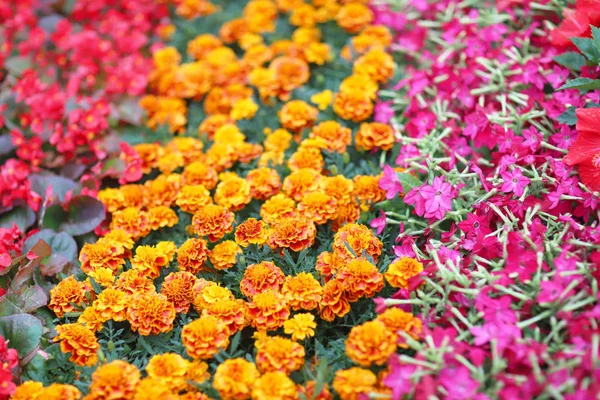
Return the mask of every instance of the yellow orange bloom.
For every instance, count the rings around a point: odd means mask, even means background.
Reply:
[[[242,247],[246,247],[251,244],[261,245],[265,243],[267,238],[267,230],[264,222],[260,220],[256,220],[255,218],[250,218],[240,224],[236,229],[235,234],[235,242]]]
[[[390,150],[393,146],[395,142],[395,138],[393,130],[390,125],[376,122],[370,123],[362,123],[358,132],[357,132],[355,140],[357,149],[364,149],[368,151],[373,149]]]
[[[203,309],[207,308],[224,300],[233,299],[235,298],[229,289],[218,285],[215,282],[199,279],[196,284],[194,291],[198,293],[194,299],[193,306],[199,314]]]
[[[307,313],[300,313],[302,314],[297,314],[292,318],[284,322],[284,332],[292,336],[292,340],[299,341],[303,340],[310,337],[313,337],[315,333],[314,329],[315,329],[317,325],[315,321],[315,317],[311,314]]]
[[[228,400],[249,399],[251,394],[252,387],[261,374],[253,363],[242,358],[228,359],[218,365],[215,372],[213,380],[213,387],[216,389],[223,400]]]
[[[76,280],[74,276],[69,276],[69,277],[59,282],[55,287],[50,290],[50,300],[48,306],[56,315],[57,317],[62,318],[65,313],[77,311],[77,307],[82,307],[88,303],[86,295],[86,287],[84,283]]]
[[[217,48],[221,47],[223,43],[220,39],[215,36],[211,34],[201,34],[188,42],[187,51],[193,58],[197,60],[201,60],[205,58],[208,53]]]
[[[311,221],[301,217],[290,217],[281,221],[274,226],[270,232],[268,240],[268,245],[273,249],[290,249],[296,252],[299,252],[313,245],[316,235],[316,229],[315,224]]]
[[[295,201],[283,194],[278,194],[265,201],[261,207],[260,214],[263,220],[268,224],[273,224],[282,219],[292,217],[296,215],[296,206]]]
[[[300,369],[304,364],[305,351],[303,346],[286,338],[276,336],[266,338],[258,349],[256,360],[257,365],[262,373],[267,372],[280,371],[288,374],[293,371]]]
[[[187,384],[186,380],[191,363],[178,354],[170,353],[156,354],[150,359],[146,367],[146,370],[148,377],[162,382],[166,384],[171,391],[178,392],[186,388]]]
[[[319,148],[308,146],[302,146],[288,159],[288,166],[291,171],[297,171],[300,169],[311,169],[319,173],[321,172],[324,166],[324,162],[323,157]]]
[[[38,399],[40,395],[43,391],[44,387],[42,383],[34,381],[26,381],[17,386],[15,392],[11,395],[11,400],[34,400]]]
[[[158,399],[171,400],[179,400],[179,397],[175,395],[165,381],[149,377],[146,377],[140,381],[136,388],[135,394],[131,400],[154,400]]]
[[[372,22],[374,15],[368,6],[365,5],[358,2],[352,2],[344,5],[337,13],[336,18],[338,25],[350,33],[357,33]]]
[[[185,167],[182,173],[183,180],[186,185],[203,185],[208,191],[215,187],[218,181],[218,175],[216,170],[205,163],[201,161],[195,161]]]
[[[313,127],[313,128],[309,135],[310,138],[320,138],[324,140],[326,144],[326,149],[331,152],[335,152],[344,153],[348,145],[351,144],[352,138],[352,131],[348,128],[343,126],[336,121],[325,121]]]
[[[140,273],[153,279],[157,278],[160,274],[161,269],[169,264],[169,259],[165,253],[155,246],[138,246],[135,253],[135,257],[131,260],[132,268]]]
[[[312,126],[318,117],[318,109],[309,105],[305,102],[301,100],[292,100],[285,104],[278,113],[281,124],[284,128],[294,132],[300,132],[301,130]]]
[[[246,179],[250,186],[250,194],[253,199],[265,200],[274,195],[280,190],[282,185],[280,177],[275,169],[262,167],[249,171],[246,177]]]
[[[91,377],[91,383],[89,387],[89,394],[85,399],[102,400],[114,399],[117,392],[121,399],[131,399],[140,381],[140,372],[136,367],[122,360],[116,360],[98,367]]]
[[[381,48],[373,48],[356,60],[353,66],[353,73],[359,75],[365,75],[374,81],[381,83],[386,83],[393,76],[395,65],[392,56]]]
[[[354,186],[354,193],[360,202],[365,212],[372,205],[385,199],[385,192],[379,186],[380,177],[378,176],[358,175],[353,178]]]
[[[418,275],[423,271],[423,265],[416,259],[408,257],[401,257],[390,264],[384,276],[388,283],[394,287],[408,289],[408,280]]]
[[[356,224],[347,224],[336,233],[332,245],[333,251],[339,255],[341,259],[347,262],[357,257],[362,258],[365,251],[373,260],[376,263],[382,251],[383,244],[367,226]]]
[[[332,252],[323,252],[317,256],[317,260],[315,268],[321,275],[324,278],[325,282],[329,281],[333,276],[345,263],[336,253]]]
[[[209,15],[216,11],[217,9],[210,1],[206,0],[180,0],[177,4],[175,11],[177,15],[187,19],[191,19],[203,16]]]
[[[383,365],[396,350],[396,335],[388,330],[382,322],[376,320],[370,321],[352,328],[345,343],[346,347],[346,353],[351,360],[364,367],[369,367],[373,364],[379,365]]]
[[[197,274],[202,268],[207,259],[210,252],[205,240],[191,238],[186,240],[177,251],[177,261],[179,265],[179,270],[191,272],[193,274]]]
[[[255,381],[252,391],[252,400],[280,399],[281,400],[294,400],[298,399],[298,396],[294,382],[284,373],[279,371],[269,372],[264,374]]]
[[[213,267],[218,270],[224,270],[230,268],[236,264],[237,255],[243,253],[241,248],[237,244],[235,241],[227,240],[219,243],[214,246],[209,256],[209,259]]]
[[[153,335],[170,331],[173,326],[173,322],[176,315],[175,308],[165,295],[153,293],[144,293],[133,296],[129,305],[127,313],[127,318],[133,331],[138,331],[140,335],[145,336]]]
[[[221,349],[226,349],[229,344],[229,330],[223,322],[214,316],[206,315],[184,326],[181,334],[183,343],[189,356],[195,359],[207,359],[211,358]]]
[[[49,400],[76,400],[80,399],[82,395],[79,389],[71,385],[65,384],[54,383],[49,386],[43,389],[39,395],[38,399]]]
[[[264,261],[260,263],[248,266],[240,283],[240,290],[245,296],[251,299],[257,294],[270,290],[279,291],[280,288],[284,281],[285,277],[281,269],[272,262],[268,261]]]
[[[288,319],[290,312],[283,296],[274,290],[269,290],[257,294],[252,298],[252,302],[248,304],[248,315],[252,326],[258,330],[274,330],[282,327],[284,322]]]
[[[136,240],[149,234],[151,230],[150,215],[148,212],[142,211],[134,207],[130,207],[117,211],[112,215],[112,220],[110,226],[111,229],[120,229],[126,232],[135,240]]]
[[[101,267],[87,274],[92,278],[101,286],[105,288],[110,287],[114,284],[115,278],[114,272],[109,268]]]
[[[122,266],[125,264],[125,249],[122,245],[110,240],[100,238],[96,243],[86,243],[81,250],[79,257],[79,261],[81,262],[81,268],[83,272],[89,273],[99,268],[108,268],[115,272]]]
[[[333,101],[333,92],[330,90],[325,90],[323,91],[312,95],[310,99],[312,103],[318,106],[319,110],[324,110],[328,108],[331,104]]]
[[[384,287],[384,280],[383,276],[377,269],[377,267],[368,261],[358,258],[350,261],[339,270],[336,279],[346,287],[346,295],[349,301],[353,301],[363,297],[371,297],[378,292]]]
[[[131,235],[124,231],[120,229],[111,230],[103,236],[103,239],[114,242],[124,247],[126,251],[125,252],[125,257],[127,258],[131,256],[130,251],[132,250],[135,243]]]
[[[297,310],[301,309],[306,310],[313,310],[317,307],[322,297],[323,289],[318,281],[309,272],[302,272],[295,276],[286,276],[281,292],[285,297],[289,305],[293,310]]]
[[[320,191],[316,191],[305,195],[298,205],[298,212],[306,218],[311,219],[316,225],[324,224],[329,220],[335,218],[337,210],[336,207],[337,203],[335,199],[324,192]]]
[[[69,360],[77,365],[84,366],[94,365],[97,361],[97,353],[100,346],[93,331],[87,327],[77,323],[58,325],[55,329],[58,334],[54,339],[55,342],[60,342],[60,348],[63,353],[71,353]]]
[[[195,213],[192,222],[194,232],[200,236],[207,236],[211,242],[215,242],[233,230],[233,226],[234,214],[224,207],[216,205],[206,205]]]
[[[161,288],[161,293],[166,296],[168,300],[174,305],[176,312],[181,313],[179,312],[187,313],[192,302],[195,296],[195,293],[193,289],[197,280],[196,276],[189,272],[182,271],[178,272],[170,273],[165,279]]]
[[[235,121],[243,119],[252,119],[255,115],[258,110],[258,106],[251,98],[247,98],[238,101],[234,103],[232,108],[230,112],[230,117]]]
[[[244,179],[236,176],[220,182],[217,186],[214,197],[215,203],[232,211],[236,211],[241,209],[252,200],[250,193],[250,184]]]
[[[293,172],[285,178],[282,186],[284,193],[296,201],[301,201],[307,193],[316,191],[319,187],[321,176],[317,171],[307,168],[303,168]]]
[[[155,293],[156,289],[151,279],[147,277],[137,270],[131,269],[120,274],[114,286],[114,288],[118,289],[124,292],[129,296],[140,293]]]
[[[354,367],[349,369],[336,371],[332,385],[334,389],[339,395],[341,400],[359,400],[363,396],[367,396],[370,392],[374,391],[377,383],[377,377],[372,371],[358,367]]]
[[[152,230],[158,230],[165,227],[173,227],[180,221],[174,210],[169,207],[165,206],[157,206],[149,209],[150,219],[150,225]]]
[[[366,120],[372,115],[374,106],[368,93],[362,90],[356,89],[350,89],[352,90],[341,91],[335,96],[333,108],[336,114],[341,118],[345,120],[351,120],[355,122],[360,122]]]
[[[93,307],[101,316],[106,321],[111,319],[118,322],[126,320],[126,313],[128,305],[127,302],[128,301],[126,293],[117,289],[108,288],[102,291],[94,302]]]
[[[278,152],[283,152],[289,148],[294,136],[285,129],[277,129],[271,132],[267,132],[267,137],[264,142],[265,150],[269,151]]]
[[[106,210],[110,213],[112,213],[124,207],[125,201],[125,197],[122,191],[118,189],[112,188],[106,188],[99,191],[97,197],[105,206]]]
[[[399,308],[392,307],[379,314],[376,319],[384,324],[387,329],[397,337],[399,337],[399,332],[403,331],[409,334],[414,339],[418,339],[422,331],[422,321],[411,313],[406,312]],[[406,344],[399,344],[399,347],[408,347]]]
[[[84,310],[77,320],[77,323],[82,325],[94,332],[100,331],[103,327],[103,323],[107,320],[92,306],[84,309]]]
[[[247,324],[246,313],[246,304],[243,300],[230,298],[226,298],[207,305],[207,307],[202,310],[202,315],[208,315],[216,317],[224,323],[227,326],[230,336],[244,328]]]
[[[333,394],[330,392],[328,384],[326,382],[322,387],[320,393],[314,393],[317,388],[315,380],[311,380],[306,382],[305,386],[298,385],[298,392],[305,395],[307,399],[322,400],[333,400]]]
[[[321,302],[319,306],[319,311],[321,319],[330,322],[334,320],[336,316],[341,318],[350,312],[350,305],[348,300],[345,296],[345,286],[338,279],[332,279],[327,282],[323,288],[323,293]]]

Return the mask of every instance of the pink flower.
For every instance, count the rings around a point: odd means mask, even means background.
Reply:
[[[374,218],[369,224],[371,228],[375,228],[378,235],[380,235],[385,228],[386,227],[387,219],[385,214],[384,211],[380,210],[380,217]]]
[[[501,175],[504,182],[501,188],[502,191],[506,193],[513,193],[517,196],[523,195],[525,189],[530,182],[530,178],[524,177],[520,168],[515,168],[514,170],[505,172]]]
[[[425,185],[413,189],[407,193],[404,199],[406,204],[414,205],[417,215],[430,219],[440,220],[444,217],[445,213],[452,210],[452,198],[455,197],[452,187],[449,183],[445,182],[443,178],[439,177],[435,177],[433,181],[432,185]]]
[[[399,192],[401,192],[403,189],[396,172],[391,166],[385,165],[383,171],[383,177],[379,181],[379,186],[381,189],[386,191],[386,198],[389,200],[395,198]]]

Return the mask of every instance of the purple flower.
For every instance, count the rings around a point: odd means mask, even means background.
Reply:
[[[383,102],[379,101],[375,104],[374,111],[374,120],[377,122],[388,124],[394,115],[394,111],[391,107],[391,102]]]
[[[378,217],[370,221],[370,226],[371,228],[375,228],[378,235],[380,235],[384,229],[385,229],[387,220],[386,217],[385,213],[381,210],[380,211],[381,215]]]
[[[414,205],[417,215],[430,219],[440,220],[444,217],[445,213],[452,210],[452,199],[455,195],[450,184],[446,182],[440,177],[435,177],[433,181],[432,185],[425,185],[413,189],[406,194],[404,200],[406,204]]]
[[[517,196],[523,195],[525,189],[530,182],[530,178],[524,177],[520,168],[515,168],[514,170],[505,172],[501,175],[504,182],[501,188],[502,191],[506,193],[513,193]]]
[[[396,197],[399,192],[403,191],[403,189],[396,172],[391,166],[384,166],[383,175],[379,182],[379,186],[381,189],[386,191],[386,197],[388,200]]]

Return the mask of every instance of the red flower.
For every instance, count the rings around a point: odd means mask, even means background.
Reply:
[[[567,165],[579,165],[579,174],[583,183],[592,190],[596,191],[600,191],[600,108],[588,108],[586,109],[576,109],[577,123],[576,127],[579,132],[578,137],[569,149],[568,153],[563,160]]]
[[[574,46],[570,39],[574,37],[591,37],[590,19],[587,12],[577,10],[565,9],[563,15],[564,15],[564,19],[558,27],[551,32],[551,42],[554,46],[566,48]]]

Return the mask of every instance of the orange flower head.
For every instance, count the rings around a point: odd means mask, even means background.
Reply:
[[[165,253],[155,246],[139,246],[136,248],[135,257],[131,260],[132,268],[135,270],[152,279],[157,278],[160,274],[161,269],[169,264],[169,260]]]
[[[206,162],[210,165],[214,166],[217,172],[223,171],[232,167],[234,163],[238,160],[239,154],[237,151],[237,144],[233,143],[219,142],[215,142],[207,152],[206,155]]]
[[[205,58],[207,54],[223,45],[222,41],[214,35],[210,34],[201,34],[188,42],[187,51],[193,58],[197,60],[201,60]]]
[[[384,84],[393,77],[395,65],[392,56],[381,48],[376,47],[371,49],[365,54],[360,57],[354,62],[353,69],[353,73],[359,75],[365,75],[374,81]]]
[[[261,207],[260,214],[265,223],[269,224],[273,224],[285,218],[296,216],[296,206],[295,201],[283,194],[278,194],[265,201]]]
[[[244,18],[237,18],[228,21],[224,23],[221,27],[219,31],[219,35],[223,42],[228,44],[236,42],[245,34],[249,32],[249,28],[247,20]]]
[[[54,339],[55,342],[60,342],[60,348],[63,353],[71,353],[69,360],[75,364],[81,366],[89,366],[94,365],[97,361],[97,353],[100,346],[93,331],[90,329],[78,323],[59,325],[55,328],[58,334]]]
[[[344,153],[348,145],[351,144],[352,138],[352,131],[348,128],[343,126],[336,121],[331,120],[322,122],[315,126],[313,128],[309,136],[311,138],[320,138],[324,140],[326,144],[326,149],[331,152]]]
[[[150,359],[146,367],[147,377],[160,381],[165,384],[171,391],[178,392],[186,388],[187,384],[186,380],[189,368],[191,367],[191,363],[178,354],[172,353],[156,354]]]
[[[256,380],[252,389],[252,400],[278,399],[279,400],[294,400],[298,399],[298,396],[294,382],[283,372],[277,371],[265,373]]]
[[[242,249],[239,247],[235,241],[227,240],[219,243],[214,246],[209,256],[210,261],[213,267],[218,270],[223,270],[228,269],[235,265],[237,261],[237,255],[243,253]]]
[[[138,270],[131,269],[120,274],[116,282],[114,287],[124,292],[129,296],[132,296],[139,293],[155,293],[156,289],[151,279],[144,275]]]
[[[316,235],[316,227],[313,222],[303,217],[289,217],[291,218],[286,218],[278,223],[272,228],[268,241],[268,245],[273,249],[289,249],[296,252],[299,252],[313,245]]]
[[[345,263],[336,253],[332,252],[323,252],[318,255],[315,269],[316,269],[327,283]]]
[[[173,304],[169,302],[166,296],[162,294],[150,293],[144,293],[133,296],[130,302],[127,313],[127,318],[133,331],[138,331],[140,335],[144,336],[155,335],[172,330],[176,312]]]
[[[356,137],[356,145],[357,149],[364,149],[368,151],[375,149],[380,149],[386,151],[391,149],[395,142],[394,130],[389,125],[376,122],[370,123],[362,123]]]
[[[131,400],[153,400],[157,399],[172,400],[179,400],[179,397],[175,395],[168,385],[164,380],[148,377],[146,377],[140,381],[136,388],[136,392]]]
[[[305,351],[303,346],[286,338],[276,336],[267,338],[258,349],[256,357],[256,363],[262,373],[267,372],[280,371],[288,374],[301,368],[304,364]]]
[[[136,367],[122,360],[116,360],[98,367],[91,377],[91,383],[89,387],[89,397],[94,400],[101,400],[116,399],[115,394],[119,395],[118,399],[132,399],[136,389],[140,381],[140,372]]]
[[[355,202],[354,193],[354,182],[340,174],[332,177],[322,177],[320,184],[320,189],[325,192],[336,200],[338,207],[350,204]]]
[[[310,42],[304,50],[304,54],[306,59],[309,63],[319,65],[321,66],[328,62],[332,61],[332,53],[331,48],[328,44],[324,43]]]
[[[259,158],[263,153],[263,147],[258,144],[244,142],[236,145],[236,149],[238,153],[238,161],[243,164],[249,164],[255,159]]]
[[[301,146],[295,153],[291,155],[288,161],[288,166],[290,170],[294,172],[303,169],[311,169],[319,173],[321,172],[324,166],[324,160],[320,150],[318,147],[305,146]]]
[[[143,173],[146,174],[150,173],[153,168],[156,168],[158,159],[164,155],[164,149],[157,143],[141,143],[133,146],[133,150],[139,155],[143,163],[141,168]]]
[[[115,272],[122,266],[125,264],[125,249],[122,245],[107,239],[101,238],[95,243],[86,243],[81,250],[79,257],[82,271],[89,274],[99,268],[108,268]]]
[[[210,253],[206,242],[202,239],[190,238],[183,243],[181,247],[177,251],[177,258],[179,270],[190,272],[193,274],[200,272]]]
[[[289,20],[290,24],[294,26],[305,27],[314,27],[317,23],[322,22],[322,17],[318,12],[312,5],[303,3],[291,9],[291,14]]]
[[[336,316],[341,318],[350,312],[350,305],[348,300],[345,296],[345,286],[338,279],[333,279],[328,281],[323,288],[323,293],[321,302],[319,306],[319,311],[321,319],[330,322],[334,320]]]
[[[72,275],[67,278],[60,281],[55,287],[50,290],[50,300],[48,306],[56,315],[57,317],[62,318],[65,313],[78,311],[78,307],[82,307],[88,303],[86,295],[86,287],[84,283],[77,281],[73,275]]]
[[[368,397],[368,394],[375,390],[377,382],[377,377],[372,371],[357,367],[344,370],[338,370],[335,375],[332,385],[334,389],[342,400],[358,400],[364,397]]]
[[[317,191],[322,177],[317,171],[308,168],[304,168],[293,172],[285,178],[282,186],[284,193],[296,201],[301,201],[304,197],[306,195],[311,192]]]
[[[300,132],[302,129],[311,127],[317,119],[319,111],[314,107],[301,100],[292,100],[285,104],[278,113],[280,122],[283,127],[293,132]]]
[[[383,201],[385,198],[385,192],[379,186],[380,176],[357,175],[353,178],[354,186],[354,195],[357,197],[361,204],[361,210],[366,211],[374,204]]]
[[[291,92],[295,89],[305,84],[308,80],[310,76],[310,69],[307,63],[303,60],[299,58],[286,56],[279,56],[273,60],[269,66],[269,70],[273,71],[274,77],[278,87],[278,96],[281,100],[285,101],[289,100]]]
[[[276,4],[270,0],[252,0],[244,7],[243,14],[248,22],[249,28],[252,32],[256,32],[260,33],[271,32],[275,31],[275,23],[278,17],[278,12]]]
[[[250,320],[251,326],[258,330],[275,330],[283,326],[284,322],[289,318],[290,312],[283,295],[274,290],[269,290],[257,294],[252,298],[252,302],[248,304],[248,315]]]
[[[252,387],[260,375],[254,363],[242,358],[235,358],[233,359],[228,359],[218,365],[215,372],[213,380],[213,387],[218,391],[221,398],[225,400],[250,399]]]
[[[317,191],[306,194],[302,200],[297,206],[299,214],[311,220],[318,225],[324,224],[329,220],[333,219],[336,215],[337,210],[336,207],[337,203],[335,199],[322,191]]]
[[[88,307],[84,309],[84,310],[78,318],[77,323],[82,325],[94,332],[100,331],[103,327],[103,323],[107,320],[93,307]]]
[[[278,193],[282,186],[280,176],[275,169],[262,167],[249,171],[246,177],[246,179],[250,186],[250,194],[253,199],[265,200],[273,196]]]
[[[182,330],[182,341],[189,356],[195,359],[210,359],[221,349],[226,349],[229,344],[229,330],[226,324],[216,317],[207,315],[200,318],[184,326]]]
[[[311,310],[316,309],[322,297],[323,289],[318,281],[314,277],[313,275],[307,272],[302,272],[295,276],[286,276],[281,292],[285,297],[288,304],[293,310]]]
[[[108,288],[104,290],[99,294],[97,299],[93,302],[93,308],[100,314],[104,321],[113,320],[118,322],[126,320],[127,303],[128,301],[126,293],[117,289]]]
[[[177,247],[174,242],[170,241],[159,241],[155,246],[159,251],[159,252],[167,258],[168,263],[169,263],[173,260],[177,250]]]
[[[177,6],[175,10],[176,14],[186,19],[193,19],[195,18],[209,15],[218,10],[210,1],[206,0],[182,0],[177,3]]]
[[[186,379],[196,384],[202,384],[210,379],[210,374],[208,371],[209,367],[207,363],[203,361],[199,360],[195,360],[190,363],[187,373]],[[193,385],[187,385],[188,389],[190,392],[195,389]],[[200,398],[194,400],[210,400],[207,396],[206,399]],[[191,397],[190,400],[194,399],[194,397]]]
[[[346,286],[346,295],[349,301],[353,301],[363,297],[371,297],[384,288],[384,280],[383,276],[377,269],[377,267],[368,261],[358,258],[350,261],[339,270],[336,279]]]
[[[246,311],[246,304],[243,300],[231,298],[226,298],[207,305],[207,307],[202,310],[202,316],[208,315],[216,317],[224,323],[227,326],[230,336],[247,326]]]
[[[112,229],[102,237],[108,241],[114,242],[122,246],[126,249],[125,256],[128,257],[130,256],[130,251],[132,250],[135,243],[133,239],[130,234],[123,230],[119,229]]]
[[[147,112],[148,116],[147,126],[152,129],[156,129],[161,125],[168,124],[170,133],[180,133],[184,132],[187,121],[187,106],[184,100],[166,96],[160,96],[146,95],[139,102],[140,106]],[[169,87],[173,84],[169,82],[165,86]]]
[[[242,99],[234,103],[230,112],[231,118],[236,121],[244,119],[250,120],[254,117],[259,108],[257,104],[250,98],[245,98],[247,99]]]
[[[341,259],[347,262],[355,258],[363,258],[363,251],[370,256],[376,264],[378,259],[381,254],[383,245],[381,242],[367,226],[352,223],[344,226],[335,234],[332,246],[334,252],[338,254]],[[347,246],[351,247],[349,250]]]
[[[165,206],[157,206],[149,209],[151,229],[154,230],[158,230],[165,227],[172,227],[176,225],[179,221],[178,217],[174,210],[169,207]]]
[[[300,313],[302,314],[297,314],[292,318],[284,322],[284,333],[291,335],[293,341],[299,341],[307,339],[305,338],[313,337],[315,333],[314,329],[315,329],[317,325],[315,321],[315,317],[311,314],[307,313]]]
[[[354,89],[344,91],[340,91],[335,98],[333,107],[336,114],[341,118],[345,120],[350,120],[356,122],[360,122],[369,118],[373,112],[373,104],[369,95],[364,90]]]
[[[336,21],[340,27],[350,33],[355,34],[359,32],[373,21],[374,15],[368,6],[357,2],[350,2],[352,3],[345,4],[339,11],[336,16]]]
[[[112,215],[112,220],[110,226],[111,229],[120,229],[126,232],[135,240],[136,240],[149,234],[151,230],[150,215],[148,212],[142,211],[134,207],[130,207],[117,211]]]
[[[195,161],[185,167],[182,173],[183,179],[186,185],[203,185],[208,191],[215,187],[218,181],[218,174],[216,170],[201,161]]]
[[[160,206],[171,206],[175,201],[178,193],[183,183],[183,179],[181,175],[172,173],[173,174],[164,174],[160,175],[153,180],[145,182],[146,193],[149,205]]]
[[[176,203],[182,211],[193,214],[206,205],[212,204],[212,200],[210,196],[210,192],[202,185],[185,185],[177,195]]]
[[[333,395],[329,389],[329,387],[327,383],[324,384],[319,393],[315,393],[316,388],[317,390],[316,382],[312,380],[306,382],[305,386],[297,385],[298,393],[303,394],[306,398],[310,399],[319,400],[333,400]]]
[[[221,182],[217,186],[214,197],[215,202],[220,206],[224,207],[232,211],[236,211],[241,209],[252,200],[250,193],[250,184],[245,179],[238,177],[234,177]]]
[[[360,34],[360,36],[365,36],[370,38],[380,46],[387,47],[391,44],[393,40],[393,36],[389,28],[383,25],[371,25],[366,27]]]
[[[44,390],[44,386],[41,382],[31,381],[25,381],[18,386],[10,398],[12,400],[33,400],[37,399]]]
[[[252,68],[260,67],[269,61],[273,58],[273,53],[269,47],[263,43],[257,43],[247,47],[242,60]]]
[[[201,158],[203,155],[202,151],[204,147],[203,142],[197,138],[189,137],[174,137],[165,147],[166,152],[180,153],[186,163],[189,163]]]
[[[361,92],[368,95],[369,99],[374,100],[377,98],[377,92],[379,87],[376,81],[372,80],[369,76],[365,75],[358,75],[354,74],[344,79],[341,83],[339,88],[340,92],[345,92],[349,93],[354,92]]]
[[[379,365],[383,365],[396,350],[396,335],[388,330],[382,322],[376,320],[370,321],[352,328],[345,343],[346,347],[346,353],[351,360],[364,367],[369,367],[373,364]]]
[[[37,398],[45,400],[78,400],[81,398],[82,394],[79,389],[72,385],[66,384],[62,384],[54,383],[49,386],[43,389],[40,393]]]
[[[194,214],[192,221],[194,232],[200,236],[207,236],[211,242],[215,242],[220,239],[226,234],[233,230],[233,226],[234,216],[233,212],[229,211],[224,207],[216,205],[207,205]]]
[[[251,299],[257,294],[270,290],[279,291],[285,279],[285,277],[281,269],[273,263],[269,261],[264,261],[260,263],[248,266],[244,273],[244,276],[240,282],[240,290],[245,296]]]
[[[286,130],[281,128],[268,133],[267,137],[264,142],[265,150],[269,151],[280,152],[284,152],[289,148],[293,138],[292,134]]]
[[[216,131],[221,127],[226,124],[235,122],[230,118],[228,114],[211,114],[213,115],[208,115],[198,127],[198,133],[207,135],[209,139],[213,138]]]
[[[125,197],[123,193],[120,189],[110,188],[106,188],[98,191],[97,197],[104,205],[106,209],[110,214],[124,207],[125,201]]]
[[[146,202],[143,185],[135,184],[128,184],[120,187],[119,189],[123,195],[125,199],[124,207],[132,207],[139,208],[145,205]]]
[[[267,152],[262,153],[258,161],[258,167],[268,167],[272,168],[278,165],[283,165],[284,163],[285,154],[282,152],[265,151]]]
[[[208,308],[212,305],[228,299],[234,299],[234,296],[228,288],[220,286],[214,282],[206,281],[199,279],[194,289],[197,294],[194,299],[193,305],[197,312],[201,313],[203,309]]]
[[[403,341],[399,334],[400,330],[409,334],[413,339],[418,340],[420,337],[422,330],[422,321],[411,313],[406,312],[399,308],[393,307],[387,309],[377,316],[376,320],[384,324],[388,330],[398,337],[399,347],[406,348],[408,347]]]
[[[251,244],[262,245],[266,242],[267,238],[267,230],[264,221],[260,220],[257,220],[253,218],[249,218],[238,226],[235,232],[235,242],[244,248]]]
[[[332,91],[327,89],[321,92],[312,95],[310,99],[312,103],[318,106],[319,110],[325,110],[330,106],[333,101],[333,93]]]
[[[408,280],[420,274],[423,270],[423,264],[414,258],[406,257],[401,257],[390,264],[385,274],[385,278],[392,287],[408,289]]]
[[[195,293],[193,289],[197,279],[195,275],[189,272],[183,271],[170,273],[165,279],[161,289],[161,293],[166,296],[169,302],[173,303],[176,312],[181,313],[187,313],[192,302],[195,296]]]

